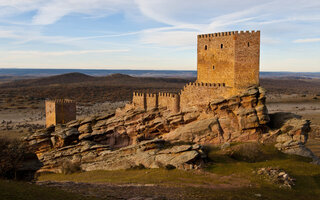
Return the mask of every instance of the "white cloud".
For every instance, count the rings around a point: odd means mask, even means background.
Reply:
[[[292,41],[295,43],[309,43],[316,42],[320,42],[320,38],[307,38],[303,39],[299,39]]]
[[[146,32],[141,34],[141,42],[145,44],[151,44],[163,46],[195,46],[196,44],[196,37],[197,33],[196,32],[186,31],[169,31],[171,32],[163,31],[165,32],[159,31],[157,31],[152,33]]]
[[[0,54],[7,54],[17,56],[64,56],[75,55],[92,54],[96,54],[115,53],[119,53],[128,52],[131,50],[127,49],[106,49],[102,50],[90,50],[72,51],[46,51],[48,52],[42,51],[14,51],[0,52]]]
[[[130,10],[130,6],[132,6],[133,2],[132,0],[9,0],[0,0],[0,16],[7,16],[18,15],[25,12],[36,11],[36,13],[32,19],[32,23],[36,25],[45,25],[52,24],[59,20],[63,17],[67,15],[76,13],[81,14],[92,16],[106,16],[118,12],[126,10]]]
[[[155,30],[149,33],[144,31],[141,35],[141,41],[144,43],[166,46],[188,46],[193,43],[197,34],[204,33],[227,31],[234,30],[261,30],[264,37],[264,43],[273,45],[280,42],[278,34],[281,33],[291,37],[294,33],[296,37],[307,30],[299,29],[301,22],[320,22],[320,16],[313,9],[320,8],[320,4],[312,1],[296,0],[273,0],[275,1],[266,0],[256,1],[252,0],[236,1],[238,0],[219,1],[205,0],[196,2],[191,0],[136,0],[137,5],[143,14],[148,17],[159,22],[167,24],[171,29],[159,31]],[[188,13],[195,14],[189,18]],[[298,30],[293,33],[292,29]],[[276,22],[277,26],[273,26]],[[185,30],[187,26],[189,30]]]
[[[316,1],[292,0],[242,0],[244,1],[232,0],[223,1],[219,0],[204,0],[200,1],[190,0],[13,0],[9,1],[5,0],[0,0],[0,13],[10,13],[13,15],[29,11],[37,11],[32,19],[32,23],[36,25],[47,25],[55,23],[66,15],[74,14],[82,14],[93,17],[98,17],[111,15],[117,13],[135,13],[138,9],[141,15],[153,20],[166,24],[163,28],[168,30],[155,29],[151,30],[147,28],[137,31],[125,33],[121,33],[83,37],[71,37],[49,36],[42,35],[41,33],[23,34],[22,35],[15,33],[10,35],[7,31],[8,36],[16,39],[23,38],[23,42],[27,42],[38,40],[51,43],[76,41],[83,40],[98,40],[99,38],[118,37],[140,34],[141,42],[151,44],[167,46],[187,46],[193,43],[194,38],[197,33],[202,33],[234,30],[234,27],[242,27],[239,29],[261,29],[265,26],[276,23],[288,23],[296,21],[320,21],[320,15],[314,15],[313,9],[320,8],[320,3]],[[278,26],[280,31],[284,31],[283,26]],[[310,10],[311,12],[307,16],[306,13]],[[273,36],[268,35],[269,39]],[[179,34],[187,34],[184,36]],[[167,37],[167,39],[160,37]]]

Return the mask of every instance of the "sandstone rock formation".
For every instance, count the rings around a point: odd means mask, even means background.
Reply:
[[[275,143],[275,147],[279,150],[285,153],[290,154],[299,155],[304,157],[308,157],[313,159],[313,163],[320,164],[320,159],[315,155],[314,155],[312,151],[305,146],[308,139],[308,134],[310,130],[310,121],[301,118],[301,116],[298,116],[291,113],[276,113],[271,115],[271,122],[270,126],[275,130],[269,132],[269,134],[265,134],[264,137],[263,142],[270,142]]]
[[[45,165],[40,171],[44,171],[61,172],[61,167],[64,162],[72,161],[70,162],[80,164],[82,170],[88,171],[97,170],[110,170],[127,169],[137,167],[156,168],[170,166],[182,169],[190,169],[197,168],[202,165],[201,158],[204,155],[199,145],[181,145],[173,146],[163,140],[156,139],[154,140],[144,141],[136,145],[132,145],[116,150],[111,150],[108,145],[97,144],[91,141],[83,141],[77,144],[53,150],[53,151],[44,153],[38,157]]]
[[[251,141],[272,142],[277,142],[277,147],[284,152],[302,155],[298,150],[294,150],[298,145],[301,150],[307,139],[307,132],[309,125],[300,119],[293,119],[286,122],[275,130],[269,131],[269,117],[265,103],[265,93],[263,89],[258,87],[252,87],[237,96],[226,99],[215,100],[203,107],[191,107],[183,112],[174,113],[163,107],[149,110],[137,109],[129,105],[124,108],[103,116],[90,117],[83,120],[72,121],[65,125],[52,126],[37,132],[26,139],[38,156],[39,160],[43,163],[42,171],[49,171],[60,172],[61,163],[68,161],[80,164],[82,169],[88,171],[102,169],[112,170],[117,169],[125,169],[141,165],[145,167],[152,168],[169,165],[179,168],[187,169],[200,167],[205,156],[202,150],[202,145],[219,145],[232,142],[247,142]]]

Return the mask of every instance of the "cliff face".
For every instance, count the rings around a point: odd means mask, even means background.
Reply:
[[[110,114],[98,117],[93,117],[80,121],[74,121],[62,126],[51,127],[37,132],[26,139],[34,150],[43,164],[42,171],[48,171],[61,172],[61,163],[69,161],[79,164],[84,171],[103,169],[124,169],[142,165],[149,168],[171,165],[180,168],[187,169],[201,167],[202,161],[205,156],[200,146],[210,144],[216,145],[229,142],[267,141],[281,134],[266,134],[270,131],[266,124],[270,121],[265,103],[265,93],[262,88],[252,87],[241,94],[228,99],[215,100],[203,108],[191,107],[183,112],[173,113],[164,108],[160,108],[146,111],[135,109],[129,105]]]

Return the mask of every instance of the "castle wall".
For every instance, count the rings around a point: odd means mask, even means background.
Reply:
[[[247,31],[248,32],[241,32],[241,34],[236,35],[235,56],[235,67],[234,72],[235,76],[234,79],[235,83],[234,87],[239,89],[246,88],[252,85],[259,85],[259,72],[260,50],[260,31],[255,32],[251,32]]]
[[[182,91],[181,90],[180,101],[181,111],[183,111],[189,108],[194,107],[199,107],[206,106],[212,101],[215,99],[227,98],[233,95],[233,91],[231,87],[228,87],[223,84],[218,83],[214,84],[198,83],[189,83],[184,87]]]
[[[212,34],[198,35],[197,53],[198,57],[197,70],[197,82],[210,83],[224,83],[231,88],[234,84],[234,75],[235,51],[235,42],[234,38],[235,32],[226,32],[224,33],[218,33]]]
[[[180,110],[180,97],[178,94],[166,93],[153,94],[145,93],[134,93],[133,95],[133,99],[132,103],[135,108],[138,108],[146,110],[150,110],[155,108],[164,107],[173,112],[179,112]]]
[[[169,110],[173,111],[174,112],[179,112],[180,110],[180,95],[176,94],[168,93],[159,93],[159,107],[165,107]]]
[[[52,125],[56,125],[56,118],[55,105],[55,101],[50,101],[46,100],[45,103],[46,120],[46,127],[48,127]]]
[[[146,109],[149,110],[156,108],[158,108],[158,95],[156,94],[146,94]]]
[[[60,100],[47,100],[45,104],[46,106],[46,126],[48,127],[52,125],[63,124],[76,119],[76,104],[75,102],[71,100],[62,99]]]
[[[145,109],[146,111],[146,97],[145,93],[138,93],[134,92],[133,94],[133,98],[132,102],[134,106],[134,107],[142,109]]]

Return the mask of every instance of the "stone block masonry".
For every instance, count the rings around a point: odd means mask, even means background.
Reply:
[[[166,93],[151,94],[145,93],[138,93],[134,92],[133,95],[133,99],[132,103],[136,109],[137,108],[146,110],[150,110],[161,107],[164,107],[174,112],[179,112],[180,110],[180,94]]]
[[[174,112],[179,112],[180,110],[180,96],[179,94],[167,93],[159,93],[159,107],[165,107],[169,110],[173,111]]]
[[[63,124],[76,119],[76,105],[75,101],[67,99],[59,99],[55,100],[47,100],[45,101],[46,115],[46,127],[48,127],[52,125]]]
[[[140,93],[134,92],[133,94],[133,98],[132,103],[134,106],[135,107],[141,109],[145,109],[146,111],[146,94],[144,93]]]
[[[189,83],[181,90],[180,99],[181,97],[180,106],[180,107],[182,111],[186,110],[191,107],[200,107],[209,105],[210,102],[215,99],[224,99],[230,96],[232,96],[232,92],[233,92],[231,87],[226,87],[225,83]]]
[[[197,52],[198,59],[197,66],[197,82],[210,83],[214,83],[218,82],[227,84],[226,86],[238,89],[244,89],[250,86],[259,85],[259,71],[260,49],[260,31],[243,31],[227,32],[210,34],[198,35]]]

